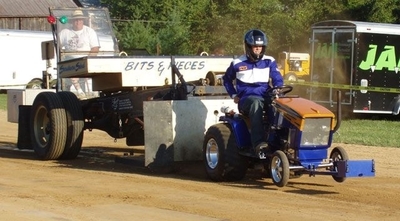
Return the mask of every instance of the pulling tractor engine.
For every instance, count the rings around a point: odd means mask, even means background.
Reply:
[[[235,181],[243,179],[250,165],[263,164],[275,185],[282,187],[288,184],[289,179],[299,177],[303,174],[314,176],[318,174],[332,176],[335,181],[342,182],[348,177],[366,177],[375,175],[374,160],[350,160],[344,148],[339,146],[333,148],[328,157],[328,150],[331,146],[334,132],[338,130],[340,123],[340,114],[336,117],[334,113],[324,107],[313,102],[295,95],[285,95],[294,89],[289,85],[271,89],[266,92],[274,99],[271,104],[274,118],[270,125],[265,122],[265,135],[268,139],[269,150],[258,155],[253,150],[250,137],[248,118],[240,114],[227,114],[219,118],[221,122],[210,127],[206,133],[203,145],[203,157],[207,174],[213,181]],[[279,89],[282,94],[272,96],[273,89]],[[338,113],[340,113],[340,107],[338,102]],[[337,100],[340,101],[340,93]]]

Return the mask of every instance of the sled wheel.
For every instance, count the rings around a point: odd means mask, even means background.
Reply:
[[[217,84],[217,80],[216,75],[214,72],[208,72],[206,75],[206,81],[207,85],[214,86],[218,85]]]
[[[330,154],[330,160],[331,158],[333,162],[341,160],[344,161],[348,160],[349,158],[347,153],[343,147],[338,146],[333,149]],[[333,179],[337,182],[344,182],[346,178],[347,177],[338,177],[334,175],[332,175]],[[332,170],[335,171],[337,171],[337,168],[334,166]]]
[[[30,123],[31,128],[30,133],[33,149],[38,157],[43,160],[51,160],[58,159],[61,155],[63,153],[67,135],[66,118],[66,113],[61,98],[56,93],[50,92],[41,92],[36,97],[33,103],[31,112]]]
[[[214,181],[235,181],[242,180],[246,174],[248,166],[248,160],[243,156],[239,154],[239,150],[236,143],[235,138],[230,125],[228,124],[217,124],[210,127],[206,132],[204,141],[203,146],[203,158],[206,171],[207,175]]]
[[[61,92],[57,92],[62,101],[65,108],[66,116],[67,124],[66,122],[67,128],[67,136],[64,150],[62,154],[59,159],[75,159],[78,155],[81,149],[83,138],[84,119],[81,105],[79,100],[75,94],[71,92],[67,91],[63,91]]]
[[[289,178],[290,173],[289,166],[289,162],[287,157],[283,151],[279,150],[276,150],[272,155],[270,163],[270,172],[273,183],[277,186],[282,187],[287,185]]]

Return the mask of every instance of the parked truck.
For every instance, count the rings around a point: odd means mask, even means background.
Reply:
[[[56,60],[43,58],[41,51],[43,42],[52,41],[52,37],[51,32],[39,31],[20,30],[0,29],[0,58],[1,62],[0,71],[1,76],[0,83],[0,90],[15,89],[22,89],[29,88],[38,89],[45,88],[43,80],[43,76],[47,76],[50,81],[50,87],[55,85],[56,73]]]
[[[316,23],[312,26],[311,45],[311,81],[307,87],[307,92],[310,99],[330,107],[334,107],[335,93],[336,90],[341,90],[343,95],[341,103],[344,109],[344,113],[371,115],[398,115],[400,110],[400,76],[399,72],[400,44],[398,40],[400,36],[400,25],[394,24],[377,23],[341,20],[330,20]]]

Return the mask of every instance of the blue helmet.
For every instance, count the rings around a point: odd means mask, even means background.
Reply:
[[[247,32],[244,37],[244,42],[245,52],[248,59],[254,62],[256,62],[262,58],[265,52],[268,41],[267,37],[266,37],[265,33],[260,30],[256,29],[252,29]],[[262,50],[260,54],[256,55],[252,50],[252,46],[262,46]]]

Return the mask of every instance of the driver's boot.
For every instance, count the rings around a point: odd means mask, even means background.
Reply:
[[[267,143],[266,142],[262,142],[257,145],[256,144],[255,150],[256,156],[257,156],[261,159],[266,159],[266,154],[269,150],[269,147]]]

